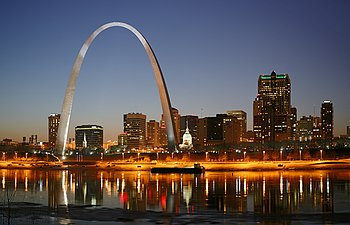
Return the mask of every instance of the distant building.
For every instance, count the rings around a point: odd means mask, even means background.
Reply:
[[[121,133],[123,134],[119,134],[118,137],[118,146],[123,147],[121,148],[126,148],[127,146],[127,134],[125,133]]]
[[[194,146],[197,145],[198,145],[198,126],[199,120],[198,116],[189,115],[185,115],[180,117],[180,134],[181,140],[180,138],[180,143],[183,143],[183,136],[185,133],[187,128],[188,128],[191,134],[192,138],[192,142]]]
[[[322,138],[325,140],[332,140],[333,138],[333,105],[331,101],[327,101],[327,100],[322,103],[321,110],[322,132]]]
[[[347,126],[347,137],[350,137],[350,126]]]
[[[75,144],[77,149],[87,148],[92,149],[104,148],[103,147],[103,127],[98,125],[82,125],[75,127]]]
[[[244,137],[247,129],[247,115],[245,111],[241,110],[228,110],[227,113],[227,115],[231,116],[236,117],[239,123],[239,141],[242,142],[244,141]]]
[[[175,141],[177,144],[180,139],[180,116],[179,112],[176,108],[172,108],[173,119],[175,128]],[[167,145],[168,143],[167,137],[165,119],[164,121],[164,116],[162,113],[160,123],[160,145],[163,146]]]
[[[127,135],[127,143],[128,149],[133,149],[140,150],[146,147],[146,115],[139,113],[127,113],[129,114],[124,114],[124,131]]]
[[[304,116],[297,122],[297,126],[296,131],[298,141],[303,142],[309,141],[313,141],[319,139],[321,139],[321,131],[320,133],[321,128],[320,117],[315,117],[310,115],[309,117]]]
[[[185,132],[183,135],[182,140],[182,144],[179,144],[179,148],[182,150],[188,151],[192,149],[193,147],[192,139],[192,135],[190,133],[188,125],[188,121],[187,120],[187,124]]]
[[[290,140],[291,138],[291,83],[288,74],[276,74],[274,70],[270,75],[260,75],[258,82],[258,94],[254,102],[253,112],[254,116],[254,124],[255,142],[262,143],[262,144]]]
[[[56,143],[57,133],[60,120],[60,114],[50,114],[48,118],[48,132],[49,146],[50,148],[54,148]]]
[[[199,119],[198,134],[199,143],[201,147],[206,147],[220,145],[229,145],[236,144],[240,141],[239,132],[239,123],[236,117],[230,116],[226,114],[217,114],[216,117],[207,117]]]
[[[291,127],[291,140],[295,141],[296,140],[297,124],[297,108],[295,107],[291,107],[290,121]]]
[[[147,146],[152,148],[159,147],[160,145],[160,129],[159,122],[158,122],[154,120],[149,120],[151,121],[147,122],[146,138]]]

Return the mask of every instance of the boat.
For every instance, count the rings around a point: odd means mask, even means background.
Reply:
[[[157,167],[151,168],[151,173],[178,173],[195,174],[199,174],[204,173],[205,168],[198,163],[195,163],[193,167]]]

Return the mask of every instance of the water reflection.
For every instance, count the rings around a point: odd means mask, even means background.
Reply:
[[[0,200],[4,202],[6,197],[6,190],[15,193],[14,201],[18,202],[23,201],[43,204],[48,206],[53,210],[69,204],[86,205],[102,205],[106,207],[143,211],[149,210],[182,213],[194,213],[212,210],[228,214],[244,213],[251,212],[259,214],[280,214],[324,212],[349,212],[350,206],[350,172],[343,171],[279,172],[246,172],[224,173],[206,173],[202,175],[183,175],[179,174],[159,175],[146,172],[126,172],[87,170],[42,171],[38,170],[1,170],[1,181],[2,193]]]

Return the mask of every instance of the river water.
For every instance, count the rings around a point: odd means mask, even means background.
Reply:
[[[175,215],[185,218],[190,218],[200,224],[197,216],[208,217],[206,221],[229,224],[229,221],[241,224],[304,224],[347,224],[350,219],[350,195],[350,172],[345,170],[327,171],[282,171],[260,172],[207,172],[201,175],[177,174],[158,175],[143,171],[125,172],[119,171],[91,169],[65,170],[17,170],[6,169],[0,170],[1,186],[0,198],[2,210],[0,217],[2,224],[26,224],[19,217],[32,219],[43,224],[78,224],[90,220],[89,213],[83,213],[86,208],[98,210],[108,210],[107,215],[120,213],[124,219],[115,224],[131,223],[136,224],[138,220],[127,220],[127,217],[143,218],[149,215],[153,218],[163,218],[165,214],[170,218]],[[96,213],[93,218],[96,224],[102,219],[106,225],[109,219],[102,213]],[[75,216],[59,213],[63,209],[75,212]],[[34,211],[32,206],[42,209]],[[33,211],[38,215],[33,219]],[[73,219],[65,223],[67,217]],[[162,223],[175,223],[168,220]],[[148,220],[152,224],[156,220]],[[62,218],[59,222],[56,217]],[[118,217],[110,220],[116,221]]]

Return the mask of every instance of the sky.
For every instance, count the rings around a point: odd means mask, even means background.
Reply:
[[[0,7],[0,139],[9,138],[17,141],[36,133],[39,141],[48,141],[48,116],[52,113],[60,113],[66,88],[74,61],[81,47],[90,34],[103,24],[114,21],[126,22],[138,29],[146,38],[154,50],[165,78],[172,105],[179,110],[181,115],[213,116],[234,109],[247,111],[248,117],[248,129],[252,129],[253,113],[253,101],[257,94],[257,82],[260,74],[270,74],[273,69],[277,74],[288,73],[291,80],[292,106],[297,107],[298,116],[319,115],[322,102],[329,99],[333,102],[335,135],[345,134],[346,126],[350,126],[350,60],[350,1],[342,0],[335,1],[307,0],[285,1],[259,0],[235,1],[225,0],[217,1],[189,0],[179,1],[124,1],[106,0],[96,1],[70,0],[35,1],[1,0]],[[74,127],[83,124],[98,124],[104,127],[104,140],[116,140],[123,129],[123,113],[139,112],[147,115],[147,119],[159,120],[162,112],[157,87],[148,57],[138,39],[129,31],[123,28],[112,28],[101,33],[89,48],[81,69],[76,88],[69,132],[69,137],[74,137]]]

